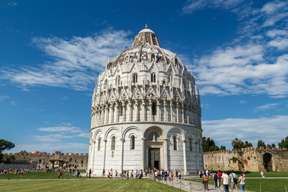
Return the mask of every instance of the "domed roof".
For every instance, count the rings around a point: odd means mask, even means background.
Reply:
[[[144,29],[140,30],[138,34],[135,38],[133,42],[133,47],[141,46],[142,45],[146,43],[150,44],[151,45],[159,46],[159,41],[157,37],[154,32],[155,31],[150,30],[146,24],[144,27]]]

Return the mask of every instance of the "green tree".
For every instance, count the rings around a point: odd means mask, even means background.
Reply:
[[[9,150],[15,147],[15,144],[9,141],[2,139],[0,139],[0,162],[2,162],[3,156],[2,152],[5,150]]]
[[[280,143],[278,143],[279,148],[288,148],[288,136],[287,136],[283,139],[282,139]]]
[[[258,140],[257,143],[257,148],[262,148],[260,147],[265,148],[266,148],[266,145],[264,141],[260,140]]]
[[[235,138],[236,139],[232,140],[232,144],[233,150],[237,150],[248,147],[253,147],[252,143],[251,143],[247,141],[242,141],[241,139]]]
[[[213,151],[222,150],[226,150],[226,147],[221,145],[220,147],[216,145],[214,140],[211,138],[209,137],[205,138],[207,137],[203,137],[202,140],[202,144],[203,150],[204,152]]]

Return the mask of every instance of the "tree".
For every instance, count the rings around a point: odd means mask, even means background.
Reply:
[[[257,143],[257,148],[266,148],[266,145],[264,141],[260,140],[258,140]]]
[[[235,149],[238,155],[237,161],[238,163],[238,167],[240,171],[243,171],[244,169],[244,164],[245,160],[243,156],[243,150],[240,150],[247,147],[251,147],[253,146],[252,143],[251,143],[247,141],[242,141],[241,139],[235,138],[236,139],[232,140],[232,146],[234,151]]]
[[[241,139],[235,138],[236,139],[232,140],[232,144],[233,150],[237,150],[248,147],[253,147],[252,143],[251,143],[247,141],[242,141]]]
[[[214,140],[211,138],[209,137],[205,138],[207,137],[203,137],[202,140],[202,144],[203,150],[204,152],[213,151],[222,150],[226,150],[226,147],[221,145],[220,147],[216,145]]]
[[[287,136],[283,139],[282,139],[280,143],[278,143],[279,148],[288,148],[288,136]]]
[[[2,152],[5,150],[9,150],[15,147],[15,144],[9,141],[2,139],[0,139],[0,162],[2,162],[3,156]]]

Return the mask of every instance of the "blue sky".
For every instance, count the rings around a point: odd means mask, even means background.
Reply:
[[[169,49],[177,53],[196,77],[201,95],[204,136],[213,137],[217,143],[230,147],[231,139],[238,137],[255,143],[258,138],[268,143],[276,143],[281,139],[288,135],[288,32],[288,1],[211,0],[156,1],[148,0],[140,2],[136,1],[66,1],[62,0],[36,1],[21,1],[1,0],[0,5],[0,132],[0,137],[17,143],[14,151],[25,150],[32,151],[36,150],[45,151],[87,152],[90,117],[91,94],[98,74],[103,70],[108,59],[118,55],[123,48],[130,46],[132,39],[146,23],[157,33],[162,47]]]

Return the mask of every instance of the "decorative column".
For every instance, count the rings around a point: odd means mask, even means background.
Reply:
[[[178,101],[176,104],[176,121],[178,124],[180,120],[179,119],[179,108],[180,106]]]
[[[128,107],[127,111],[127,114],[126,121],[131,121],[132,113],[132,102],[130,99],[127,104],[127,109]]]
[[[121,173],[123,173],[124,161],[124,147],[125,139],[123,138],[120,139],[121,143]]]
[[[140,121],[140,117],[141,105],[141,100],[137,100],[139,101],[136,101],[136,111],[137,109],[136,114],[136,119],[134,120],[139,121]]]
[[[113,115],[114,111],[113,110],[113,105],[115,104],[110,104],[109,109],[109,123],[113,123]]]
[[[173,118],[173,102],[174,101],[170,100],[170,121],[173,122],[174,121]]]
[[[142,142],[141,145],[142,143],[142,151],[143,149],[142,154],[142,162],[141,166],[144,171],[145,169],[145,138],[141,138]]]
[[[119,116],[118,115],[119,105],[117,101],[114,106],[114,123],[118,123],[119,121]]]
[[[95,158],[95,146],[96,142],[94,141],[93,140],[91,145],[92,149],[92,157],[91,170],[94,170]]]
[[[144,99],[140,101],[140,109],[141,107],[140,112],[140,116],[139,120],[142,121],[146,121],[145,118],[145,103]]]
[[[107,116],[107,109],[106,111],[107,108],[104,104],[103,109],[103,124],[106,124]]]
[[[181,113],[182,117],[182,123],[185,123],[185,113],[184,104],[182,103],[181,109],[182,115]]]
[[[106,122],[104,123],[108,124],[109,122],[109,115],[110,109],[109,111],[110,106],[108,105],[106,105]]]
[[[127,114],[127,102],[124,101],[122,104],[123,108],[123,122],[126,122]]]
[[[106,166],[106,149],[107,141],[105,138],[104,143],[104,157],[103,166],[103,170],[105,170]]]
[[[163,153],[164,159],[163,157],[164,163],[164,170],[168,170],[168,139],[166,139],[168,138],[164,139],[163,146],[164,144],[163,148],[164,146],[163,151],[164,149]]]
[[[147,121],[152,121],[152,100],[150,99],[147,104],[148,104],[147,107]]]
[[[187,168],[186,153],[186,140],[183,140],[183,157],[184,163],[183,161],[184,169],[184,175],[187,175]]]
[[[157,100],[157,111],[156,109],[157,117],[157,121],[159,121],[160,123],[161,119],[161,104],[160,100]]]
[[[167,104],[167,102],[169,101],[165,100],[164,101],[163,105],[164,111],[163,115],[164,119],[164,122],[168,122],[168,114],[169,116],[167,109],[168,102]]]

